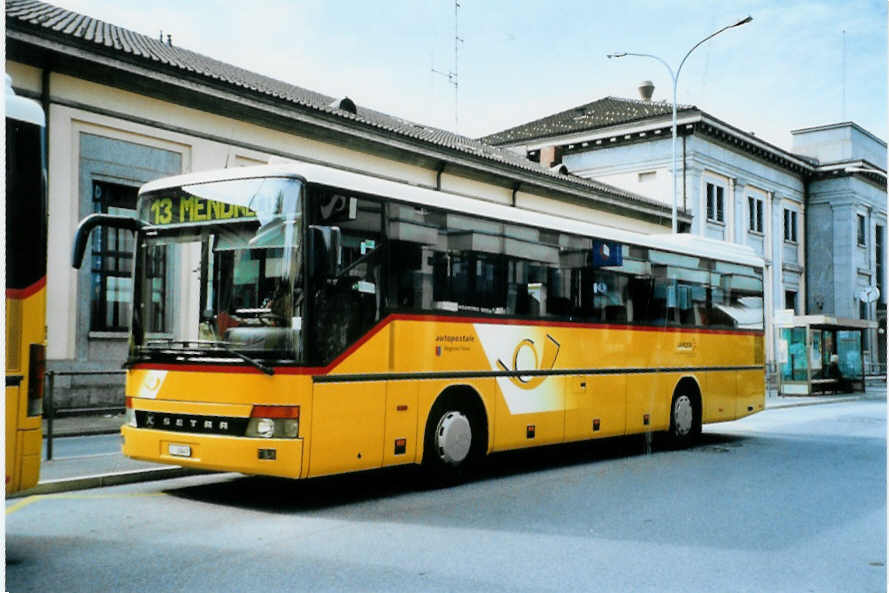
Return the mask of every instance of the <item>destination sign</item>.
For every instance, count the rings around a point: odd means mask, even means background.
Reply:
[[[255,212],[247,207],[189,196],[173,196],[153,199],[148,207],[149,223],[153,225],[161,225],[218,221],[225,221],[249,218],[255,218]]]

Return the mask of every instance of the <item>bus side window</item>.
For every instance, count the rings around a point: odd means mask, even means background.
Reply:
[[[382,205],[378,200],[355,198],[353,212],[341,216],[337,224],[341,232],[341,261],[336,275],[315,278],[312,296],[315,319],[312,331],[314,346],[312,353],[318,363],[328,363],[362,337],[380,319],[383,295],[381,280],[385,249],[382,232]],[[317,202],[328,197],[324,192],[318,191],[312,198],[316,219],[320,221],[322,209]]]

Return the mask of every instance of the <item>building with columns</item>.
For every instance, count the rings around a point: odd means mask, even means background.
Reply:
[[[813,314],[878,321],[881,325],[865,331],[865,362],[872,367],[885,360],[885,296],[886,143],[851,122],[793,131],[793,150],[787,151],[735,127],[692,105],[679,105],[677,119],[678,211],[692,215],[691,224],[678,223],[680,231],[750,246],[765,259],[765,290],[766,324],[767,359],[775,364],[778,347],[775,316]],[[567,173],[604,182],[672,204],[672,104],[668,102],[607,97],[481,138],[484,142],[510,149],[548,167],[560,165]],[[865,302],[869,286],[881,291],[876,301]],[[846,171],[850,167],[875,169],[876,173]]]
[[[794,151],[816,161],[817,166],[807,181],[806,204],[806,247],[811,256],[811,264],[807,269],[808,285],[806,307],[809,314],[855,319],[876,320],[878,328],[865,333],[864,349],[873,353],[875,363],[886,362],[886,245],[887,199],[885,174],[864,172],[886,163],[886,143],[854,123],[848,122],[792,131]]]

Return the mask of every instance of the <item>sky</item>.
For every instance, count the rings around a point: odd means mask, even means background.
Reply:
[[[883,140],[887,140],[887,0],[688,0],[558,1],[461,0],[456,13],[460,40],[455,62],[455,8],[453,0],[324,1],[274,0],[243,2],[215,0],[49,0],[54,4],[151,36],[172,34],[173,44],[293,84],[336,97],[347,96],[362,105],[412,121],[480,137],[607,96],[638,98],[637,84],[646,79],[655,82],[654,100],[672,100],[672,81],[667,68],[656,60],[631,56],[608,60],[607,53],[622,51],[657,55],[675,69],[692,46],[717,30],[750,15],[753,22],[723,32],[691,52],[679,75],[679,103],[694,105],[717,118],[788,150],[792,148],[791,130],[851,120]],[[457,93],[446,74],[457,72]]]

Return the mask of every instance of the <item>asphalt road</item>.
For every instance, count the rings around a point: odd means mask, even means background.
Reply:
[[[536,592],[559,591],[886,592],[886,401],[855,402],[770,410],[740,421],[708,426],[700,444],[691,450],[644,453],[640,437],[495,456],[468,484],[441,490],[419,489],[415,472],[399,470],[302,482],[212,475],[7,501],[7,589],[13,593],[31,591],[483,591]]]

